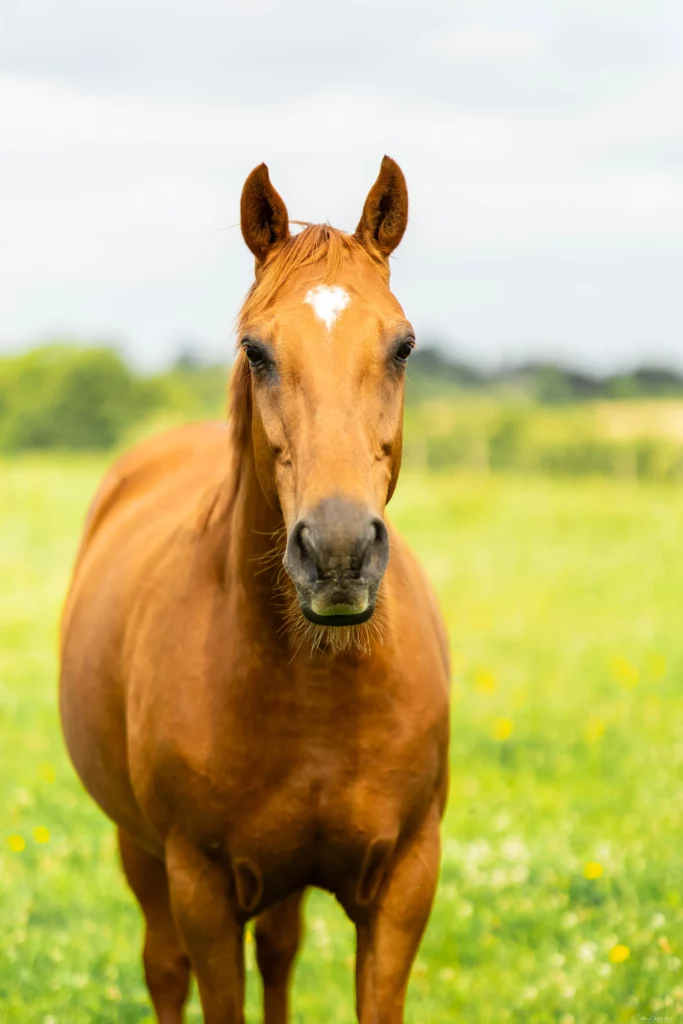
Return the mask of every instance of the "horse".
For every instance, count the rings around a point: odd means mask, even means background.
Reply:
[[[255,260],[255,278],[241,311],[227,422],[191,424],[139,444],[110,468],[89,509],[61,622],[60,712],[68,753],[88,793],[117,827],[122,868],[146,920],[142,963],[158,1024],[181,1024],[191,973],[196,976],[205,1024],[244,1024],[244,930],[253,919],[257,960],[262,979],[265,1024],[287,1024],[291,974],[302,933],[302,899],[308,886],[334,894],[356,929],[356,1013],[360,1024],[401,1024],[409,976],[431,909],[439,872],[440,830],[448,785],[449,675],[447,634],[433,593],[418,561],[384,515],[400,474],[405,368],[415,342],[414,331],[389,286],[389,257],[405,233],[408,211],[407,184],[397,163],[385,156],[354,234],[312,223],[292,235],[286,207],[262,163],[246,178],[240,204],[242,235]]]

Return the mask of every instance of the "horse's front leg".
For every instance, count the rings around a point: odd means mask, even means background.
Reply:
[[[255,933],[257,961],[263,982],[264,1014],[263,1018],[264,1024],[289,1024],[289,991],[293,964],[300,943],[302,930],[301,909],[303,893],[299,892],[272,907],[256,919]]]
[[[205,1024],[244,1024],[244,936],[235,901],[235,892],[231,876],[224,865],[212,860],[183,837],[173,837],[166,846],[166,862],[173,913],[197,979]]]
[[[439,813],[435,805],[418,832],[401,852],[385,882],[375,905],[357,925],[357,962],[356,967],[357,1013],[360,1024],[403,1024],[406,993],[411,970],[430,912],[438,879],[440,854]]]

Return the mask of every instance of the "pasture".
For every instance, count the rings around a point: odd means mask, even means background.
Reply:
[[[683,1014],[683,630],[681,620],[683,494],[676,485],[605,479],[563,480],[459,471],[430,476],[412,471],[404,474],[389,514],[413,542],[437,587],[449,623],[453,655],[452,787],[446,820],[440,892],[411,982],[407,1019],[414,1024],[513,1022],[534,1024],[602,1024]],[[140,966],[141,919],[117,864],[112,827],[81,789],[63,751],[56,709],[56,622],[85,508],[106,463],[102,458],[53,457],[0,462],[0,1020],[5,1024],[138,1024],[152,1019]],[[308,900],[306,944],[296,972],[293,1021],[350,1024],[352,1017],[352,929],[330,897],[314,892]],[[260,1020],[258,982],[248,937],[248,1020]],[[195,996],[188,1020],[201,1019]]]

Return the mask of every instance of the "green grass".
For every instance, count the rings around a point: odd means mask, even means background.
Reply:
[[[438,899],[411,982],[408,1022],[612,1024],[653,1013],[674,1019],[683,1012],[683,852],[683,631],[681,627],[683,494],[673,486],[459,474],[440,477],[404,476],[391,512],[420,553],[440,593],[449,624],[454,656],[453,775]],[[0,464],[0,1021],[33,1024],[151,1021],[139,960],[141,921],[117,866],[112,827],[81,789],[63,753],[55,702],[56,622],[85,508],[104,465],[93,459],[30,459]],[[309,898],[307,939],[296,973],[294,1021],[352,1022],[352,930],[331,898],[316,892]],[[258,1021],[258,984],[250,942],[248,1016]],[[189,1020],[201,1020],[195,995]]]

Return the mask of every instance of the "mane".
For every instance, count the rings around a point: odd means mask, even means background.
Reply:
[[[229,421],[234,442],[239,451],[247,442],[250,434],[251,413],[250,374],[246,358],[241,350],[240,341],[244,333],[253,322],[264,313],[274,300],[278,292],[290,275],[305,267],[319,266],[321,282],[329,285],[338,279],[345,261],[356,256],[369,260],[382,272],[387,272],[380,253],[369,251],[366,244],[356,237],[345,233],[327,224],[311,224],[303,222],[292,223],[305,223],[304,229],[276,247],[267,259],[257,270],[256,279],[247,294],[237,320],[238,335],[236,359],[231,377],[229,407]]]

